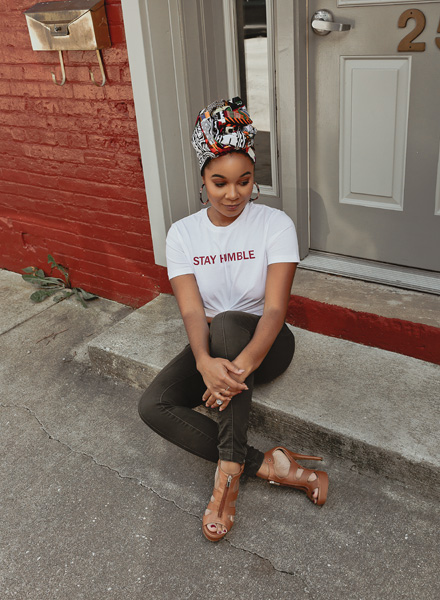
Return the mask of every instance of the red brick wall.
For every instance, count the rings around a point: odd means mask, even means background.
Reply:
[[[135,306],[141,305],[153,298],[161,287],[168,292],[165,270],[154,263],[145,192],[120,0],[105,0],[113,47],[102,51],[108,84],[101,88],[91,84],[88,67],[92,67],[96,80],[101,80],[95,52],[64,52],[67,80],[63,87],[52,83],[51,71],[55,70],[60,80],[58,52],[33,52],[23,11],[36,3],[31,0],[0,0],[0,267],[19,272],[24,267],[32,265],[47,269],[47,253],[52,254],[57,261],[69,268],[73,284],[108,298]]]

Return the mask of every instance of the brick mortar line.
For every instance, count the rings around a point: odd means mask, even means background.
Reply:
[[[0,96],[0,98],[12,98],[42,101],[47,101],[56,102],[60,101],[60,105],[64,105],[67,101],[80,102],[88,102],[95,103],[102,108],[102,104],[103,100],[109,103],[112,102],[131,102],[130,99],[119,99],[115,100],[111,99],[92,99],[76,98],[48,97],[14,96],[5,94]],[[66,117],[71,117],[80,119],[83,115],[79,113],[70,114],[69,112],[49,113],[46,111],[36,111],[29,108],[25,111],[29,114],[36,114],[42,117],[41,118],[54,116],[59,118]],[[130,123],[135,122],[136,118],[134,117],[129,117],[125,119],[121,118],[111,118],[112,123]],[[19,116],[23,116],[23,111],[9,110],[3,109],[2,112]],[[86,135],[96,135],[99,137],[105,137],[104,133],[99,135],[100,130],[97,129],[98,133],[89,133]],[[95,120],[100,120],[99,115],[88,115],[88,118]],[[136,133],[130,136],[128,134],[126,137],[136,138]],[[67,127],[65,131],[71,131]]]
[[[149,247],[143,247],[139,245],[134,246],[127,244],[123,244],[115,242],[111,242],[107,239],[94,238],[93,242],[109,244],[110,243],[112,247],[116,247],[115,252],[119,250],[122,251],[126,249],[131,249],[137,252],[148,252],[153,254],[153,249]],[[119,257],[121,255],[107,251],[103,252],[93,249],[84,247],[84,244],[77,245],[70,243],[64,243],[64,246],[81,250],[88,254],[88,253],[92,252],[97,254],[101,254],[106,257],[111,256]],[[137,259],[132,259],[125,256],[125,260],[136,263],[143,267],[147,265],[154,268],[160,265],[153,264]],[[93,261],[83,261],[86,263],[98,266],[109,266],[107,263],[103,265],[100,263],[94,263]],[[47,243],[38,247],[45,249],[47,247]],[[77,260],[84,260],[84,258],[77,258]],[[63,254],[67,254],[64,250]],[[117,270],[122,270],[114,267]]]
[[[25,159],[30,160],[30,159],[45,160],[45,159],[38,157],[28,157],[23,154],[12,154],[9,152],[0,152],[0,155],[8,157]],[[94,145],[81,148],[85,153],[90,151],[99,153],[102,148],[103,147]],[[140,154],[138,150],[125,152],[126,147],[122,147],[124,156],[128,156],[136,158],[140,158]],[[35,144],[35,146],[40,146],[44,148],[50,147],[65,148],[70,148],[67,146],[57,146],[53,144]],[[45,176],[51,176],[46,174],[46,172],[36,171],[27,171],[30,173]],[[50,162],[63,164],[68,161],[52,159]],[[20,127],[15,127],[12,129],[22,129],[23,131],[27,131],[27,126]],[[115,136],[111,136],[105,139],[109,141],[115,141]],[[19,140],[12,140],[12,141],[21,146],[23,142]],[[9,131],[13,128],[8,125],[3,128]],[[135,141],[138,146],[138,138],[136,137],[130,138]],[[105,151],[111,154],[110,150],[104,148]],[[68,129],[59,131],[68,133]],[[73,163],[76,164],[83,165],[86,163]],[[34,145],[28,142],[27,142],[30,147]],[[3,168],[9,169],[12,167],[7,166]],[[88,133],[83,135],[89,135]],[[6,140],[10,142],[10,140]]]
[[[9,166],[0,167],[1,168],[9,171],[13,171],[17,173],[26,173],[34,175],[38,175],[42,177],[56,177],[60,178],[62,175],[51,175],[46,172],[30,171],[19,169]],[[89,146],[85,146],[81,148],[77,148],[77,150],[82,150],[86,153],[94,150]],[[56,144],[39,144],[45,146],[50,146],[54,148],[66,148],[69,146],[60,146]],[[141,170],[135,171],[132,169],[123,169],[115,167],[114,171],[128,171],[137,172],[141,173]],[[4,154],[7,156],[12,156],[20,159],[23,155],[10,154],[6,152],[1,152],[0,154]],[[110,160],[114,157],[114,153],[108,150],[106,151],[113,156],[109,157],[105,156],[104,159]],[[140,158],[140,154],[136,152],[130,155],[136,158]],[[22,127],[23,131],[27,131],[29,129],[26,127]],[[100,154],[100,150],[95,150],[96,154]],[[22,144],[18,139],[16,144]],[[106,169],[106,167],[99,167],[102,169]],[[46,131],[43,127],[41,131]],[[41,129],[35,129],[37,132]],[[82,135],[87,136],[87,134],[85,133]],[[113,169],[107,169],[110,171]],[[74,179],[72,176],[70,179]],[[14,129],[19,129],[18,127]],[[113,138],[109,138],[110,140]]]
[[[97,210],[88,209],[83,206],[80,206],[74,203],[70,204],[66,204],[66,206],[77,208],[85,212],[89,212],[95,215],[101,213],[109,217],[115,217],[123,220],[124,218],[129,219],[143,219],[147,217],[141,216],[128,216],[124,214],[118,213],[111,213],[103,209],[101,211]],[[75,220],[64,217],[59,217],[62,222],[66,222],[91,226],[95,225],[89,221],[84,222],[84,221]],[[37,208],[34,212],[30,211],[26,214],[32,215],[33,214],[40,216],[47,217],[53,217],[53,213],[49,212],[50,213],[40,212]],[[18,195],[7,192],[7,193],[15,198],[21,198],[25,199],[30,200],[29,196],[25,196],[22,194]],[[39,199],[39,201],[48,203],[56,207],[59,201],[60,200],[55,201]],[[143,206],[143,204],[140,200],[138,203],[132,202],[137,206]],[[125,205],[124,204],[124,200],[122,199],[120,200],[121,206]],[[43,190],[47,188],[41,187],[35,189]],[[0,203],[0,206],[7,206],[4,204]],[[120,231],[120,227],[118,228],[113,228]],[[0,179],[0,184],[4,180]],[[97,196],[96,199],[103,198]],[[52,226],[47,228],[52,230]],[[144,233],[140,233],[140,235],[144,236]],[[112,229],[112,227],[108,227],[108,229]]]
[[[5,217],[21,225],[31,227],[36,226],[62,234],[66,234],[66,229],[59,229],[55,227],[46,225],[42,225],[29,219],[27,220],[20,218],[20,215],[11,215]],[[88,227],[93,227],[96,225],[104,228],[105,230],[110,231],[121,232],[120,224],[119,227],[113,227],[102,225],[99,223],[94,223],[70,220],[62,217],[59,221],[60,222],[79,226],[84,225]],[[148,231],[140,232],[133,231],[129,234],[143,236],[149,235]],[[84,234],[68,231],[70,235],[80,236],[84,237]],[[36,212],[34,215],[47,218],[49,215]],[[100,241],[103,242],[108,242],[108,238]],[[113,215],[119,218],[122,215]],[[150,223],[146,219],[145,223]],[[136,217],[131,217],[129,218],[136,219]],[[132,247],[137,249],[137,246]],[[0,206],[3,206],[0,202]],[[125,244],[119,244],[123,246]]]
[[[133,264],[143,267],[147,266],[156,267],[160,265],[153,265],[149,262],[137,259],[121,256],[116,252],[105,251],[101,251],[90,248],[84,248],[83,244],[77,246],[74,244],[71,243],[67,244],[69,248],[76,248],[84,251],[89,256],[90,253],[98,254],[107,257],[112,256]],[[124,244],[111,243],[112,246],[120,246],[121,251],[125,249],[130,248],[139,252],[150,252],[153,256],[153,250],[149,248],[137,246],[131,246]],[[86,260],[82,258],[75,259],[91,265],[109,267],[108,263],[96,263],[90,260]],[[109,245],[109,240],[99,240],[95,238],[95,241],[104,242]],[[123,271],[125,272],[125,269],[114,267],[112,269]],[[40,248],[46,248],[46,243],[40,246]],[[34,246],[35,244],[30,244]]]
[[[79,177],[73,177],[59,176],[53,176],[59,179],[62,177],[63,180],[69,180],[73,182],[81,181],[88,184],[90,183],[95,184],[102,185],[115,188],[120,191],[123,184],[111,184],[107,182],[98,182],[95,180],[86,180]],[[44,186],[38,186],[28,183],[13,181],[6,179],[0,179],[2,181],[15,185],[19,184],[20,185],[26,186],[37,189],[49,190],[58,191],[58,187],[51,188]],[[125,186],[124,184],[124,190],[126,189],[135,191],[140,190],[145,190],[144,186],[135,187]],[[78,195],[87,196],[83,193],[78,193],[77,195],[75,191],[68,191],[65,193],[72,193],[74,196]],[[105,197],[108,199],[117,201],[124,202],[124,199],[118,198],[111,198]],[[126,201],[134,204],[138,204],[142,201],[130,200]],[[55,145],[48,145],[43,147],[56,148],[60,148]],[[11,192],[8,191],[7,193],[14,196],[18,196],[18,194],[14,194],[12,190]],[[46,177],[53,177],[49,175],[40,174],[41,176]],[[105,198],[104,196],[96,196],[96,198]],[[64,161],[53,161],[56,162],[60,162],[64,163]],[[78,148],[79,149],[72,148],[75,150],[83,150]],[[94,197],[92,193],[89,197]],[[119,169],[114,169],[115,171],[119,171]],[[107,169],[110,171],[113,169]],[[17,171],[20,172],[25,172],[23,171]],[[140,176],[142,174],[139,172]]]
[[[138,285],[140,285],[140,278],[143,282],[148,281],[156,285],[158,282],[154,275],[136,271],[127,271],[127,269],[118,268],[105,265],[74,257],[66,254],[66,256],[78,262],[76,278],[80,275],[88,275],[94,278],[100,278],[105,281],[119,283],[125,285],[132,285],[132,283],[126,283],[120,279],[113,279],[107,274],[113,273],[116,278],[119,273],[130,276],[135,276],[139,278]],[[106,268],[105,275],[101,275],[95,271],[91,272],[82,267],[84,266],[93,266],[101,269]],[[150,263],[146,262],[138,264],[139,267],[151,267]],[[164,269],[166,268],[159,265],[153,265],[153,268],[160,268]],[[134,261],[127,259],[127,263],[132,264]],[[39,246],[39,248],[44,248],[43,246]],[[53,254],[57,254],[56,250]]]

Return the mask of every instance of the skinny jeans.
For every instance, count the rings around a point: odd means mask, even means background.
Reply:
[[[143,394],[139,403],[139,413],[144,422],[153,430],[167,440],[196,455],[215,463],[220,459],[245,464],[244,473],[255,476],[265,458],[263,452],[247,444],[247,435],[254,383],[268,383],[285,371],[291,362],[295,348],[294,336],[288,327],[284,324],[263,362],[245,381],[248,388],[232,398],[225,410],[219,412],[217,421],[192,409],[203,404],[202,397],[206,389],[203,379],[196,367],[196,361],[189,345],[170,362],[157,376]],[[216,315],[210,324],[209,343],[211,356],[215,358],[224,358],[233,361],[247,345],[251,339],[261,317],[256,315],[239,311],[228,311]]]

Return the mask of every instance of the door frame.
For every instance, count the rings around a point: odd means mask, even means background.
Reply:
[[[200,181],[195,157],[189,142],[195,113],[192,104],[199,102],[197,110],[218,95],[215,83],[210,75],[206,25],[211,15],[205,15],[208,10],[214,11],[223,5],[218,2],[202,0],[167,0],[160,3],[154,0],[121,0],[144,176],[155,261],[158,265],[165,265],[165,240],[167,231],[173,222],[198,210],[198,189]],[[301,259],[309,252],[309,232],[307,122],[307,74],[306,41],[308,27],[306,23],[307,3],[302,0],[274,0],[276,17],[275,64],[276,73],[292,73],[292,77],[276,77],[276,93],[279,118],[277,132],[278,142],[280,189],[283,200],[283,209],[293,220],[297,227]],[[200,90],[194,90],[188,79],[187,48],[183,34],[185,24],[194,23],[190,48],[197,48],[192,55],[191,70],[198,69]]]

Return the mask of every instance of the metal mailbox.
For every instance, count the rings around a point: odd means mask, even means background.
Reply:
[[[89,69],[91,79],[94,85],[105,86],[106,78],[100,50],[111,46],[111,42],[109,32],[104,3],[105,0],[59,0],[53,1],[41,2],[24,11],[30,35],[33,50],[41,51],[53,50],[58,51],[62,75],[61,83],[56,81],[56,76],[52,72],[52,78],[55,84],[64,85],[66,77],[62,51],[67,50],[96,50],[102,77],[102,83],[97,83],[91,70]]]
[[[104,0],[65,0],[61,1],[40,2],[24,12],[27,22],[33,50],[95,50],[110,47],[111,44],[104,4]]]

